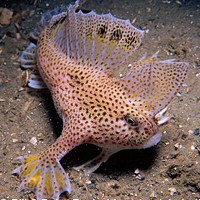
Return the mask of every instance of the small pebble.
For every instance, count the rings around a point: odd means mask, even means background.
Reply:
[[[86,184],[90,184],[93,183],[89,180],[85,181]]]
[[[147,7],[146,9],[148,13],[151,12],[151,8]]]
[[[11,21],[13,15],[13,11],[6,8],[4,8],[0,7],[0,24],[4,25],[8,25],[12,22]]]
[[[197,135],[195,136],[199,135],[199,128],[195,128],[193,133],[195,134],[193,135]]]
[[[21,37],[20,33],[16,33],[16,39],[21,39]]]
[[[195,150],[195,146],[193,144],[191,147],[191,150],[195,151],[193,150]]]
[[[166,134],[167,132],[168,131],[163,131],[163,134]]]
[[[176,153],[178,154],[171,154],[167,157],[170,159],[174,159],[175,158],[180,154]]]
[[[18,141],[18,139],[12,139],[13,143],[19,142]]]
[[[181,139],[183,139],[183,140],[187,138],[187,134],[182,134]]]
[[[170,195],[172,196],[177,192],[176,188],[172,187],[173,188],[168,188],[169,192],[170,190]]]
[[[183,96],[179,91],[176,95],[179,97],[182,97]]]
[[[144,180],[146,178],[140,174],[139,173],[136,177],[136,179],[140,180]]]
[[[136,169],[134,173],[137,175],[140,173],[139,169]]]
[[[171,0],[163,0],[162,2],[165,4],[170,4],[171,2]]]
[[[24,145],[21,150],[24,151],[26,147]]]
[[[180,145],[181,144],[177,143],[174,145],[174,149],[177,150],[178,150]]]
[[[200,75],[200,73],[196,74],[196,77],[199,77]]]
[[[175,2],[179,5],[182,5],[182,2],[178,0]]]
[[[155,191],[152,191],[151,195],[150,193],[150,199],[152,199],[152,200],[156,198],[156,194]]]
[[[189,130],[188,132],[189,134],[193,134],[195,132],[193,130]]]
[[[32,137],[29,142],[35,146],[36,144],[37,146],[37,138],[36,137]]]

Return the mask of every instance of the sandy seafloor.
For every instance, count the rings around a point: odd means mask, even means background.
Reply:
[[[77,172],[69,167],[87,160],[97,153],[96,148],[86,145],[80,147],[65,157],[62,163],[69,174],[73,190],[70,195],[63,194],[60,199],[71,199],[88,200],[92,199],[107,200],[124,200],[128,199],[143,200],[149,199],[176,200],[194,200],[200,199],[200,135],[197,130],[200,126],[200,28],[200,10],[199,1],[182,1],[146,0],[142,1],[132,0],[89,0],[81,7],[86,10],[95,10],[99,13],[106,13],[110,12],[121,18],[133,20],[136,27],[147,31],[140,49],[137,53],[136,59],[141,58],[146,51],[149,56],[160,50],[159,59],[166,59],[174,58],[178,61],[185,61],[190,63],[190,70],[179,95],[171,103],[167,114],[175,117],[159,129],[163,132],[163,139],[156,147],[144,150],[126,150],[113,155],[100,169],[88,177],[82,172]],[[19,162],[14,160],[17,156],[31,154],[47,149],[54,142],[61,132],[62,125],[55,111],[48,91],[42,90],[35,90],[28,88],[22,88],[21,81],[23,72],[17,61],[19,54],[29,43],[29,32],[33,30],[41,15],[45,11],[70,2],[66,0],[38,1],[37,5],[32,4],[28,1],[12,1],[0,0],[0,7],[5,7],[14,11],[13,23],[6,26],[0,26],[0,145],[0,199],[32,199],[36,196],[30,191],[20,192],[16,191],[21,181],[17,176],[11,175],[11,171],[18,166]],[[38,144],[33,145],[30,141],[35,136]],[[140,174],[138,176],[135,169],[139,169]]]

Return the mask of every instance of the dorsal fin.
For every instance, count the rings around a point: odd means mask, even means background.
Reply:
[[[123,64],[133,53],[140,45],[144,34],[144,32],[136,28],[131,24],[129,20],[124,20],[113,17],[111,14],[99,15],[92,11],[86,14],[81,11],[75,12],[74,6],[69,5],[67,14],[68,13],[65,20],[56,28],[53,35],[56,37],[52,38],[56,46],[65,53],[69,61],[72,60],[79,64],[103,69],[108,72],[115,70],[119,67],[123,66]]]
[[[145,59],[144,62],[140,61],[133,64],[131,68],[129,73],[124,77],[120,80],[124,83],[129,95],[130,101],[131,104],[140,110],[150,115],[155,116],[159,112],[166,107],[178,91],[184,80],[187,72],[188,67],[188,63],[180,62],[173,62],[172,60],[152,62],[148,62]]]
[[[67,56],[68,60],[79,65],[86,66],[98,69],[102,69],[109,74],[111,74],[123,66],[127,66],[127,62],[131,61],[131,56],[140,45],[145,32],[140,30],[132,25],[129,20],[124,20],[113,17],[111,14],[99,15],[92,11],[85,14],[80,10],[76,12],[75,6],[69,5],[65,19],[56,25],[52,35],[52,41],[57,47],[59,51]],[[159,61],[157,60],[157,53],[148,59],[144,58],[133,64],[129,73],[124,78],[116,80],[123,82],[129,94],[131,104],[142,111],[150,115],[154,116],[168,105],[182,84],[187,72],[188,64],[179,62],[173,62],[173,60]]]

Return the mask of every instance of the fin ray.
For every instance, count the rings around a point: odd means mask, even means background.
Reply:
[[[84,14],[81,10],[77,12],[75,11],[73,6],[69,6],[68,11],[68,15],[66,15],[66,19],[61,23],[55,31],[55,38],[53,33],[52,40],[54,44],[58,46],[69,59],[75,61],[76,63],[99,68],[103,69],[108,72],[110,72],[121,66],[134,52],[140,45],[145,32],[136,28],[131,24],[129,20],[123,20],[115,17],[110,14],[105,14],[101,15],[97,14],[93,11]],[[66,41],[61,45],[59,41],[61,37]],[[66,49],[63,48],[65,45]]]
[[[35,55],[36,57],[35,53],[36,55],[36,45],[34,43],[30,43],[28,47],[24,50],[19,58],[19,61],[22,67],[26,69],[29,69],[36,68],[36,60]]]
[[[28,157],[24,159],[21,166],[19,167],[15,170],[13,170],[13,173],[18,173],[22,180],[22,182],[19,189],[22,190],[27,188],[32,191],[36,193],[37,200],[44,198],[58,199],[60,194],[65,191],[69,192],[70,194],[71,190],[71,187],[70,182],[67,175],[57,159],[54,160],[54,159],[49,162],[45,162],[45,154],[37,154]]]
[[[185,78],[187,71],[188,67],[188,63],[180,62],[174,62],[170,61],[168,62],[160,61],[155,62],[147,62],[149,63],[144,62],[143,65],[141,62],[133,64],[132,67],[127,75],[121,79],[124,83],[128,92],[131,104],[137,107],[144,112],[147,111],[148,114],[152,114],[154,116],[159,112],[166,107],[175,95],[182,84]]]

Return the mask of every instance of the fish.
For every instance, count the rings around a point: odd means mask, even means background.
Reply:
[[[45,13],[32,36],[37,40],[37,44],[31,43],[22,53],[20,60],[22,68],[38,70],[41,79],[37,78],[38,74],[32,74],[29,81],[29,87],[40,89],[46,87],[50,90],[54,104],[63,123],[62,135],[47,149],[34,155],[23,156],[16,158],[21,161],[21,165],[12,172],[19,175],[21,180],[19,191],[29,189],[35,193],[37,200],[45,198],[57,200],[63,192],[72,192],[69,178],[59,161],[74,148],[84,143],[93,144],[103,149],[99,155],[74,169],[83,170],[89,174],[93,172],[113,154],[124,149],[143,149],[151,147],[159,143],[163,134],[159,132],[159,126],[169,121],[170,117],[164,115],[168,105],[176,95],[185,79],[189,66],[188,62],[176,62],[172,60],[159,60],[156,53],[149,58],[143,57],[139,60],[133,61],[134,52],[140,47],[145,32],[133,26],[129,20],[120,19],[110,14],[97,14],[94,10],[86,13],[80,9],[81,2],[76,1],[76,3]],[[128,72],[124,75],[115,76],[113,74],[122,68],[128,68]]]

